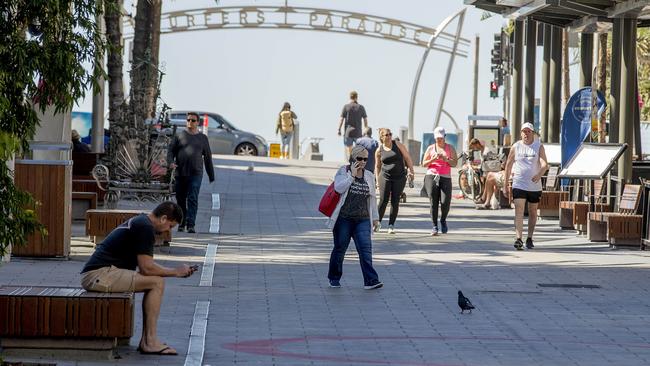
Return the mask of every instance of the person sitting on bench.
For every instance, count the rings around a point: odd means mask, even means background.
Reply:
[[[143,330],[138,350],[142,354],[177,355],[177,351],[157,338],[157,325],[164,289],[164,277],[189,277],[199,268],[183,264],[174,268],[167,268],[156,263],[153,259],[153,252],[156,232],[169,231],[182,220],[182,208],[174,202],[167,201],[160,204],[151,212],[133,217],[116,228],[101,242],[81,272],[81,286],[88,291],[103,292],[143,292]]]

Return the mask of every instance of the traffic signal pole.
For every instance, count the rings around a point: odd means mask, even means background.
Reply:
[[[474,62],[474,73],[473,88],[474,86],[473,95],[472,114],[477,116],[478,112],[477,108],[478,98],[478,86],[479,64],[479,56],[480,42],[480,38],[478,34],[476,34],[475,39]],[[471,121],[471,125],[476,125],[476,121],[475,120]]]
[[[534,124],[534,110],[535,88],[536,57],[537,35],[537,22],[527,18],[526,25],[526,59],[524,104],[524,122],[529,122]]]
[[[524,34],[523,21],[516,20],[514,30],[514,40],[512,80],[511,122],[511,131],[513,131],[513,140],[518,140],[519,135],[519,131],[522,125],[521,120],[522,105],[521,101],[522,95],[522,67],[523,39]]]

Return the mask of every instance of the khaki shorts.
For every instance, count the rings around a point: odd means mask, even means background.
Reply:
[[[131,270],[121,269],[114,266],[104,267],[83,273],[81,280],[81,284],[84,289],[88,291],[101,292],[133,292],[136,272]]]
[[[499,171],[501,172],[496,173],[495,177],[496,183],[498,188],[503,188],[505,183],[505,175],[504,171]]]

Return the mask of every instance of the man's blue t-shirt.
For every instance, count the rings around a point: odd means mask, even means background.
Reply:
[[[375,153],[379,145],[378,141],[375,140],[368,136],[364,136],[359,138],[355,141],[356,144],[364,147],[368,152],[368,160],[365,169],[369,171],[374,173],[375,165]]]
[[[137,255],[143,254],[153,256],[153,252],[155,240],[155,230],[150,220],[146,214],[141,214],[126,221],[113,230],[98,246],[93,254],[84,267],[81,273],[105,267],[112,266],[123,269],[131,270],[135,270],[137,266]]]

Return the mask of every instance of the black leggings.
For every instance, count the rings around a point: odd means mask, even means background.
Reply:
[[[437,226],[438,224],[438,206],[441,205],[441,216],[440,221],[445,223],[449,211],[452,191],[452,179],[449,177],[440,177],[437,185],[435,184],[433,175],[426,175],[424,181],[424,187],[430,200],[430,212],[433,224]]]
[[[389,221],[389,225],[394,225],[398,214],[400,197],[404,189],[406,182],[406,176],[399,180],[388,180],[382,176],[378,176],[379,194],[380,199],[379,210],[379,220],[382,220],[390,198],[391,207]]]

